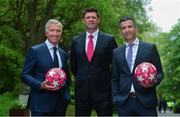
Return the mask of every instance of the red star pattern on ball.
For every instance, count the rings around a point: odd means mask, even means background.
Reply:
[[[157,71],[155,67],[152,63],[146,62],[142,62],[144,63],[139,64],[135,69],[134,75],[140,85],[144,87],[151,87],[154,83],[156,79],[157,75]]]
[[[58,86],[60,90],[65,84],[67,79],[66,76],[66,75],[64,71],[65,70],[63,70],[60,68],[53,68],[49,70],[48,69],[48,73],[47,71],[45,78],[46,76],[46,79],[48,82],[50,86]]]

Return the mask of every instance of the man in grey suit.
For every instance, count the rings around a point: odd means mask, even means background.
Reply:
[[[28,103],[31,111],[32,116],[55,116],[59,115],[61,116],[65,116],[66,110],[68,105],[70,101],[70,94],[69,90],[70,80],[67,61],[68,57],[67,53],[65,51],[58,47],[58,43],[60,39],[62,32],[62,24],[58,21],[54,19],[50,19],[47,23],[45,29],[46,34],[47,38],[46,41],[40,44],[34,46],[29,49],[25,62],[21,79],[24,82],[31,87],[31,91],[30,91]],[[56,67],[62,68],[65,72],[67,76],[67,80],[65,86],[59,90],[57,86],[50,86],[46,80],[45,81],[45,76],[48,70],[52,68],[58,68]]]
[[[113,100],[116,106],[119,116],[157,116],[156,106],[158,105],[158,101],[156,93],[156,86],[160,83],[163,78],[163,72],[159,55],[155,44],[152,44],[144,42],[138,39],[136,35],[137,33],[137,29],[135,21],[132,18],[128,17],[124,17],[120,19],[119,24],[120,30],[123,37],[125,41],[125,44],[118,48],[113,51],[113,55],[112,76],[112,90]],[[141,86],[135,78],[134,75],[134,71],[137,65],[143,62],[149,62],[153,64],[156,68],[157,70],[157,77],[155,83],[150,87],[145,87]],[[132,54],[131,56],[131,60],[129,63],[128,56],[128,51],[131,49]]]
[[[83,14],[83,23],[85,24],[86,28],[86,32],[84,32],[80,35],[73,37],[72,43],[70,60],[71,64],[71,68],[72,72],[75,76],[75,115],[78,116],[90,116],[93,108],[96,111],[98,116],[108,116],[112,115],[112,106],[111,83],[111,70],[110,66],[112,61],[112,55],[113,49],[117,47],[114,37],[99,30],[98,26],[100,19],[97,9],[91,8],[85,10]]]

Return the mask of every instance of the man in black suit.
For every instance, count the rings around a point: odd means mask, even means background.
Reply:
[[[110,65],[112,61],[112,55],[113,49],[117,47],[114,37],[110,35],[100,31],[98,28],[98,26],[100,19],[97,9],[91,8],[85,10],[83,14],[83,23],[85,24],[86,28],[86,32],[84,32],[80,35],[73,37],[71,51],[71,58],[70,56],[71,68],[72,72],[75,76],[76,77],[75,82],[75,115],[78,116],[90,116],[93,108],[96,111],[98,116],[112,115],[112,106],[111,83],[111,70]]]
[[[50,19],[47,23],[45,27],[45,33],[47,37],[46,41],[40,44],[34,46],[29,49],[25,62],[21,79],[24,82],[29,86],[31,87],[31,89],[28,102],[32,117],[33,116],[65,116],[66,110],[68,105],[70,101],[70,89],[69,91],[70,80],[68,66],[67,62],[68,58],[68,54],[65,51],[58,47],[58,43],[60,39],[62,32],[62,25],[59,21],[54,19]],[[46,80],[45,81],[45,76],[48,70],[57,67],[62,68],[65,72],[67,76],[67,80],[65,85],[59,90],[57,86],[50,86]]]
[[[134,19],[133,19],[129,17],[122,17],[119,22],[120,30],[122,35],[125,40],[125,44],[122,46],[118,48],[113,51],[112,77],[112,90],[113,100],[117,108],[117,109],[119,116],[142,116],[140,115],[147,116],[157,116],[156,106],[158,105],[158,101],[156,93],[156,86],[160,83],[163,78],[163,72],[161,64],[159,55],[155,44],[151,44],[143,42],[138,39],[136,35],[137,31],[137,28]],[[157,77],[155,83],[150,87],[145,87],[141,86],[135,78],[134,75],[134,71],[137,65],[143,62],[149,62],[153,64],[156,68],[157,70]],[[126,60],[128,55],[128,52],[130,48],[131,45],[132,51],[132,57],[131,55],[132,60],[129,62]]]

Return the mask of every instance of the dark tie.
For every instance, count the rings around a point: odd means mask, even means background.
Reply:
[[[130,44],[128,45],[129,47],[127,55],[127,62],[130,70],[131,70],[132,64],[132,46],[135,44]]]
[[[53,47],[54,51],[53,55],[54,57],[54,67],[59,67],[59,65],[58,58],[56,53],[57,47]]]
[[[93,37],[93,35],[89,35],[89,37],[88,35],[89,39],[87,47],[87,56],[89,63],[91,61],[94,51]]]

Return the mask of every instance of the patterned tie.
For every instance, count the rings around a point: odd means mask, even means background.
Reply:
[[[59,67],[59,65],[58,58],[56,53],[57,47],[53,47],[54,51],[53,55],[54,57],[54,67]]]
[[[89,63],[91,61],[94,51],[93,37],[93,35],[90,35],[88,36],[89,38],[87,49],[87,56]]]
[[[129,47],[127,55],[127,62],[130,70],[131,70],[132,64],[132,46],[135,44],[130,44],[128,45]]]

